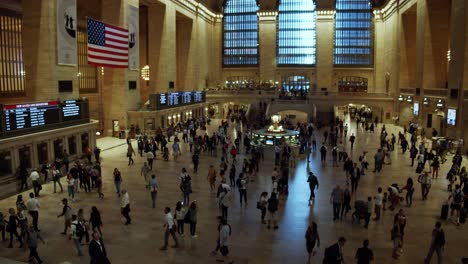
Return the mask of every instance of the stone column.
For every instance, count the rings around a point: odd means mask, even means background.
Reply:
[[[316,47],[317,45],[316,66],[317,90],[319,91],[323,88],[327,88],[327,91],[333,92],[337,92],[337,88],[333,84],[333,65],[334,43],[334,36],[335,10],[317,10],[316,31],[317,40]]]
[[[166,1],[169,2],[165,5],[159,3],[150,5],[148,9],[148,21],[149,43],[148,52],[150,71],[150,93],[169,92],[169,82],[174,82],[177,88],[176,79],[176,11],[171,1]]]
[[[42,101],[72,98],[77,98],[79,93],[77,71],[77,66],[71,66],[57,65],[57,49],[56,40],[57,36],[56,17],[56,1],[36,0],[24,0],[22,3],[23,32],[22,30],[24,67],[26,76],[25,83],[25,87],[27,95],[32,101]],[[73,81],[73,92],[69,93],[58,93],[58,80],[69,80]]]
[[[281,80],[275,80],[276,62],[276,36],[277,32],[276,27],[276,21],[278,13],[275,11],[258,11],[257,13],[259,21],[258,22],[259,52],[259,62],[260,82],[277,81]]]
[[[223,87],[222,78],[222,57],[223,49],[222,51],[223,45],[222,41],[223,39],[223,20],[222,15],[218,15],[215,19],[213,31],[213,48],[211,66],[212,64],[211,71],[211,78],[212,82],[211,85],[216,87],[217,86]]]
[[[110,130],[112,129],[112,120],[117,119],[123,127],[128,129],[131,125],[127,123],[127,110],[137,110],[140,104],[139,83],[139,71],[132,71],[127,69],[113,68],[105,67],[104,72],[102,90],[102,94],[104,113],[102,127],[112,135]],[[124,28],[128,28],[128,20],[127,16],[128,4],[138,6],[138,0],[102,0],[102,22]],[[128,90],[129,81],[136,81],[137,85],[137,90]]]

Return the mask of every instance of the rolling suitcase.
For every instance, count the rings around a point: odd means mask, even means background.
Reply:
[[[464,224],[466,222],[467,214],[467,210],[466,208],[462,208],[460,211],[459,223]]]
[[[445,220],[449,219],[448,218],[449,209],[449,205],[446,203],[445,202],[442,206],[440,219]]]

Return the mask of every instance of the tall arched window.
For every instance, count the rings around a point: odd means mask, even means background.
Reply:
[[[224,66],[241,66],[258,65],[258,21],[257,14],[258,8],[256,0],[227,0],[224,9],[223,26],[223,62]]]
[[[373,65],[373,23],[372,0],[336,0],[336,13],[335,36],[334,59],[334,65],[357,66],[369,66]]]
[[[316,61],[316,23],[315,4],[313,0],[279,0],[277,32],[277,64],[280,66],[297,65],[308,66],[315,65]]]

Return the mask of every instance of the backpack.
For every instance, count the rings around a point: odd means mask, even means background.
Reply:
[[[186,215],[185,213],[184,220],[183,218],[184,223],[189,223],[191,222],[190,215],[190,210],[187,210]]]
[[[453,198],[454,203],[458,203],[457,204],[462,202],[462,195],[461,191],[455,191],[455,194]]]
[[[84,235],[85,231],[83,227],[83,225],[78,222],[77,224],[73,223],[73,226],[74,224],[76,228],[75,231],[75,235],[78,237],[80,237]]]

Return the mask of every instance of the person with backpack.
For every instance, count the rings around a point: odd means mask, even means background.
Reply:
[[[314,172],[309,172],[309,176],[307,181],[309,184],[310,193],[309,202],[309,206],[312,202],[312,200],[315,200],[315,189],[319,190],[318,189],[319,187],[319,183],[317,177],[312,173]]]
[[[438,264],[442,264],[442,253],[445,243],[445,236],[443,228],[442,230],[442,226],[441,222],[437,221],[435,225],[435,227],[432,232],[432,239],[430,247],[427,255],[424,261],[425,264],[429,264],[431,262],[432,256],[436,251],[437,255]]]
[[[276,218],[276,214],[278,210],[278,207],[279,201],[277,198],[277,197],[276,193],[272,192],[269,199],[268,200],[268,204],[267,208],[268,214],[268,223],[267,228],[270,229],[271,227],[271,222],[273,222],[273,225],[274,229],[278,229],[277,221]]]
[[[83,227],[79,222],[77,218],[77,215],[72,215],[72,219],[70,231],[69,239],[72,239],[77,250],[78,254],[78,256],[83,256],[83,254],[81,250],[80,239],[82,236],[84,232]]]
[[[338,238],[338,242],[326,248],[324,254],[323,264],[341,264],[344,262],[343,255],[343,248],[347,240],[343,237]]]
[[[458,225],[460,224],[459,217],[460,219],[460,212],[462,208],[463,199],[464,195],[461,189],[461,186],[457,184],[452,192],[448,198],[449,201],[451,201],[451,206],[450,204],[451,212],[450,214],[453,219],[454,213],[456,213],[455,219],[454,220],[457,226]]]

